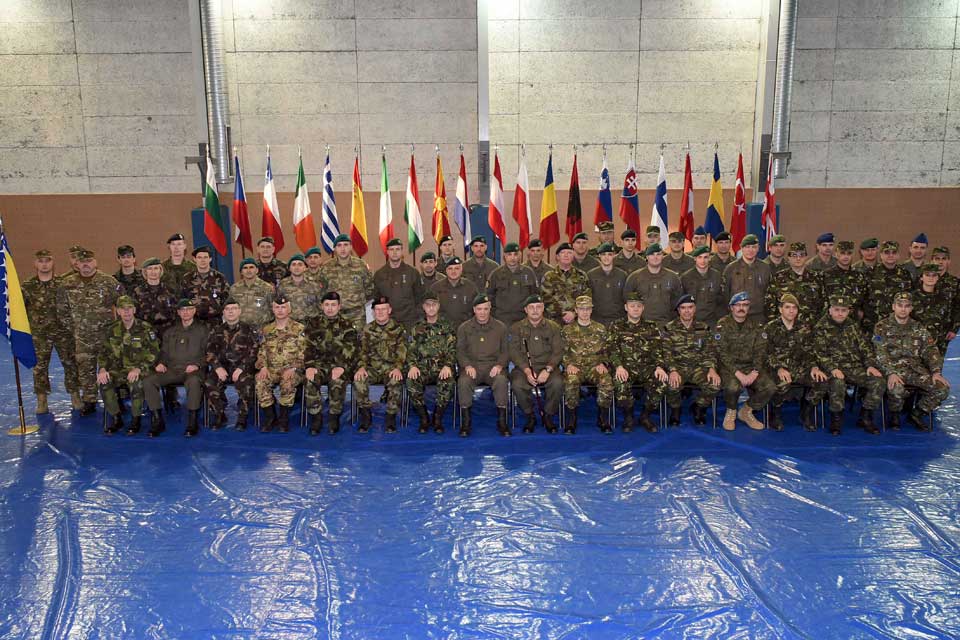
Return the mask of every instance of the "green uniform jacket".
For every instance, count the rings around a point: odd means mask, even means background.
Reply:
[[[628,278],[624,290],[624,295],[634,292],[639,292],[643,297],[644,309],[644,318],[664,324],[674,318],[676,302],[682,294],[682,286],[679,276],[675,273],[667,269],[662,269],[656,274],[651,273],[648,268],[633,272]]]
[[[642,254],[636,251],[629,257],[625,256],[622,250],[614,259],[614,266],[621,269],[629,276],[636,270],[644,268],[647,264],[646,260]]]
[[[472,256],[463,261],[463,270],[462,277],[469,280],[474,283],[480,292],[485,292],[488,278],[500,265],[496,262],[486,257],[480,263]]]
[[[385,324],[381,325],[375,321],[365,325],[361,333],[360,347],[357,366],[377,370],[391,370],[395,368],[403,370],[407,355],[407,334],[402,324],[391,318]]]
[[[163,268],[163,274],[161,278],[161,282],[171,289],[178,300],[181,296],[181,284],[185,275],[192,271],[196,271],[196,264],[187,257],[178,265],[174,265],[169,257],[161,263]]]
[[[230,286],[224,275],[217,271],[212,269],[206,274],[201,274],[196,270],[185,275],[181,282],[181,291],[184,298],[193,300],[196,304],[196,317],[202,320],[215,320],[219,321]]]
[[[486,286],[486,291],[490,298],[494,317],[509,325],[523,318],[525,314],[523,309],[526,298],[537,293],[539,286],[539,281],[533,270],[523,265],[518,265],[515,269],[511,269],[506,264],[494,270],[489,276]]]
[[[473,301],[479,292],[474,283],[461,277],[456,283],[446,278],[432,285],[432,292],[438,296],[440,304],[440,315],[448,320],[453,326],[457,327],[472,316]]]
[[[849,317],[841,324],[836,323],[829,315],[825,315],[814,325],[812,347],[814,363],[829,376],[835,368],[845,372],[854,371],[864,373],[867,368],[878,364],[873,348],[856,322]]]
[[[296,283],[293,276],[287,276],[280,281],[276,291],[281,293],[289,300],[291,307],[290,317],[299,322],[304,323],[309,319],[321,315],[321,300],[324,293],[319,284],[314,280],[303,277],[300,283]]]
[[[726,267],[723,272],[723,296],[728,302],[732,295],[745,290],[749,295],[751,303],[749,313],[750,317],[765,318],[764,302],[766,292],[771,280],[770,266],[756,259],[752,264],[747,264],[744,260],[738,259]]]
[[[702,274],[695,268],[689,270],[681,276],[681,283],[684,293],[694,296],[696,307],[695,320],[706,323],[712,326],[726,313],[727,301],[723,299],[722,288],[722,277],[720,272],[715,269],[708,267],[707,271]]]
[[[161,350],[158,362],[163,364],[169,369],[182,369],[189,365],[194,365],[202,369],[205,364],[208,329],[202,324],[194,320],[189,327],[184,327],[182,322],[177,322],[164,333]]]
[[[669,269],[679,276],[691,269],[696,267],[695,259],[684,253],[679,259],[674,258],[671,253],[667,253],[664,258],[663,263],[663,267]]]
[[[797,321],[813,325],[820,318],[826,307],[823,292],[822,277],[824,272],[816,272],[805,269],[799,276],[791,267],[776,274],[768,286],[765,296],[765,311],[768,318],[779,319],[779,307],[781,297],[788,293],[793,295],[798,299],[800,313]]]
[[[258,277],[251,282],[240,279],[232,285],[229,291],[229,296],[235,298],[241,307],[241,321],[249,323],[257,327],[261,327],[273,320],[272,305],[274,297],[273,287]]]
[[[515,367],[522,369],[528,366],[527,352],[536,374],[548,366],[557,369],[561,363],[564,351],[564,343],[559,324],[547,318],[543,318],[537,326],[533,326],[528,319],[524,318],[512,325],[509,338],[509,356]]]
[[[462,372],[468,365],[476,368],[487,369],[495,365],[506,367],[509,361],[508,330],[502,322],[491,317],[487,323],[481,325],[475,317],[462,323],[457,329],[457,360]]]
[[[685,327],[678,317],[668,323],[664,329],[665,340],[664,351],[665,364],[664,368],[669,372],[678,371],[690,371],[700,368],[717,370],[717,362],[715,350],[716,345],[711,332],[711,325],[705,322],[695,320],[689,328]]]
[[[145,374],[151,371],[160,353],[160,345],[159,338],[151,325],[135,318],[129,330],[125,328],[122,321],[118,320],[111,324],[107,329],[98,359],[100,368],[106,369],[113,376],[120,378],[114,382],[124,382],[126,374],[137,367]]]
[[[718,371],[723,379],[734,377],[735,372],[748,373],[754,370],[761,372],[766,370],[766,360],[767,336],[763,326],[758,319],[748,316],[744,322],[739,323],[729,314],[719,320],[716,327],[714,337],[717,353],[719,369]]]
[[[587,275],[594,307],[592,319],[607,325],[625,316],[624,303],[624,290],[628,276],[621,269],[614,267],[609,272],[605,272],[601,266],[590,271]]]
[[[392,318],[407,327],[412,327],[422,316],[421,304],[423,295],[425,291],[420,273],[412,266],[403,262],[396,268],[392,267],[389,262],[374,273],[373,279],[374,285],[374,296],[386,296],[390,301],[392,309]]]
[[[414,366],[425,371],[437,371],[445,366],[456,368],[456,358],[457,336],[451,324],[443,318],[438,318],[436,322],[431,324],[424,320],[417,322],[410,333],[410,340],[406,358],[405,371]]]

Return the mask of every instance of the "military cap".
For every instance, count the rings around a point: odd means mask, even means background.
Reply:
[[[632,229],[625,229],[621,234],[621,239],[633,238],[637,238],[637,233]]]
[[[659,235],[660,231],[660,227],[655,225],[650,225],[646,227],[645,232],[646,235],[657,234]]]
[[[834,241],[834,233],[827,232],[818,236],[816,240],[816,244],[833,243]]]
[[[386,247],[389,248],[394,246],[401,247],[402,247],[402,243],[400,239],[398,238],[392,238],[387,242]]]
[[[644,251],[644,256],[648,256],[655,253],[662,253],[662,246],[658,243],[653,243],[648,246]]]
[[[950,249],[945,246],[940,246],[932,249],[932,255],[941,254],[950,257]]]
[[[527,297],[524,302],[524,307],[531,304],[541,303],[543,302],[541,296],[537,294],[534,294]],[[474,303],[476,305],[476,299]]]
[[[331,300],[340,302],[341,298],[339,293],[335,291],[330,291],[322,295],[321,302],[327,301],[331,301]]]
[[[556,253],[558,256],[561,251],[568,250],[573,250],[571,244],[568,242],[562,242],[557,246]]]
[[[844,307],[849,308],[851,305],[851,300],[849,296],[839,295],[832,295],[829,300],[829,305],[837,307]]]
[[[741,243],[741,247],[750,246],[759,244],[759,238],[754,234],[747,234],[742,238]]]
[[[790,252],[802,252],[806,253],[807,249],[805,242],[799,241],[790,242],[789,249]]]
[[[644,300],[642,293],[638,291],[632,291],[625,294],[624,298],[626,302],[638,302],[642,303]]]
[[[786,303],[792,304],[799,307],[799,303],[797,297],[790,293],[786,293],[780,297],[779,305],[782,305]]]
[[[262,243],[266,242],[273,245],[275,242],[274,238],[271,236],[262,236],[257,242],[258,245]]]
[[[899,243],[894,240],[888,240],[883,242],[881,249],[882,251],[893,250],[899,251]]]
[[[195,257],[200,253],[206,253],[212,256],[213,252],[211,247],[207,245],[203,245],[196,248],[190,254]]]
[[[420,262],[422,263],[429,260],[436,260],[436,255],[432,252],[428,251],[421,255]]]
[[[837,242],[837,248],[838,252],[848,253],[852,253],[854,249],[854,245],[853,241],[845,240]]]
[[[224,302],[224,307],[231,305],[238,305],[239,307],[239,301],[235,298],[231,296],[228,296]]]
[[[92,259],[95,257],[95,253],[89,249],[82,249],[73,255],[76,259],[80,261]]]
[[[85,248],[80,245],[73,245],[68,249],[68,253],[73,254],[75,254],[79,252],[85,250],[83,249]]]
[[[191,308],[196,306],[195,302],[191,299],[185,298],[181,298],[178,302],[177,309]]]
[[[422,299],[422,303],[429,301],[439,302],[439,295],[431,289],[427,289],[427,291],[423,294]]]
[[[485,238],[481,235],[476,235],[471,239],[470,244],[471,248],[473,244],[480,243],[486,244],[487,242]]]
[[[346,234],[342,233],[337,235],[334,241],[334,246],[335,246],[341,243],[351,243],[351,238]]]
[[[450,241],[452,243],[453,239],[451,235],[445,235],[440,238],[440,239],[438,243],[438,246],[444,243]]]
[[[767,244],[771,246],[775,244],[785,244],[786,240],[785,236],[781,234],[777,234],[772,236]]]
[[[135,249],[130,245],[121,245],[117,247],[117,257],[121,257],[121,256],[129,254],[131,255],[135,255]]]
[[[928,239],[926,235],[926,234],[921,232],[914,238],[912,242],[917,243],[928,244]]]
[[[749,302],[750,298],[749,293],[745,291],[741,291],[736,293],[730,298],[729,305],[730,306],[744,302]]]
[[[458,265],[462,264],[462,260],[458,256],[454,256],[452,257],[446,261],[445,266]]]
[[[306,257],[308,257],[312,255],[321,255],[322,257],[322,253],[319,247],[313,246],[306,251],[305,256]]]
[[[693,235],[700,235],[704,236],[708,234],[703,226],[698,226],[694,231]]]
[[[542,247],[542,241],[539,239],[534,239],[529,242],[528,248],[535,248]]]
[[[119,296],[115,304],[116,308],[133,308],[136,306],[134,301],[131,297],[126,295],[121,295],[123,296]]]
[[[298,253],[290,257],[287,263],[288,269],[293,262],[298,261],[305,263],[305,258],[302,254]]]
[[[273,304],[281,306],[290,302],[286,295],[281,292],[274,296]]]
[[[575,308],[593,308],[593,304],[592,297],[587,295],[580,295],[575,300]]]
[[[174,234],[170,236],[167,240],[168,244],[178,240],[181,241],[185,240],[185,239],[182,233],[174,233]]]
[[[614,225],[612,221],[601,221],[597,226],[598,231],[603,232],[614,231]]]
[[[515,253],[520,251],[518,243],[510,242],[505,245],[504,249],[504,253]]]
[[[257,267],[257,262],[253,258],[247,257],[249,258],[245,258],[240,262],[239,267],[242,270],[244,266],[251,265]]]
[[[473,306],[477,306],[485,303],[489,303],[491,298],[486,294],[481,293],[476,295],[472,303]]]
[[[879,245],[879,240],[876,238],[868,238],[861,241],[860,245],[860,249],[868,249],[877,248]]]
[[[574,243],[575,242],[579,240],[588,240],[588,237],[586,233],[580,232],[581,233],[577,233],[573,238]]]
[[[162,266],[162,264],[158,257],[150,257],[143,261],[140,268],[146,268],[152,266]]]
[[[692,251],[690,255],[695,258],[701,255],[710,253],[709,247],[705,245],[701,245]]]
[[[893,298],[893,302],[895,303],[899,302],[912,304],[913,301],[911,292],[907,291],[903,291],[895,294]]]
[[[390,301],[388,297],[381,295],[382,296],[377,296],[373,299],[372,304],[372,308],[381,305],[389,305]]]
[[[685,238],[684,234],[679,231],[675,231],[668,234],[668,239],[673,240],[684,240]]]
[[[52,253],[47,249],[41,249],[36,251],[34,255],[35,258],[48,258],[52,257]]]
[[[608,242],[609,243],[604,243],[599,246],[597,250],[597,254],[610,253],[616,253],[615,249],[613,244]]]
[[[695,298],[690,294],[682,294],[678,300],[675,306],[675,310],[679,309],[680,306],[684,304],[695,304]]]
[[[726,231],[723,231],[718,234],[714,238],[716,242],[723,241],[728,241],[732,239],[730,233]]]
[[[934,263],[924,263],[920,269],[921,273],[935,273],[940,274],[940,269],[938,265]]]

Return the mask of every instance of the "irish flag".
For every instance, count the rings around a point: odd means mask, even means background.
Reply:
[[[387,167],[384,153],[382,156],[382,166],[379,213],[379,237],[382,250],[386,255],[387,247],[387,243],[394,237],[392,219],[393,221],[393,215],[388,182]]]
[[[354,251],[360,257],[364,256],[368,249],[365,212],[359,166],[359,158],[356,156],[353,176],[350,236]]]
[[[219,254],[225,256],[227,252],[227,242],[224,230],[216,183],[215,169],[208,153],[205,183],[204,202],[205,207],[204,226],[204,233]]]
[[[296,241],[301,251],[305,252],[316,244],[316,233],[313,225],[308,191],[306,186],[301,154],[300,158],[293,217]]]

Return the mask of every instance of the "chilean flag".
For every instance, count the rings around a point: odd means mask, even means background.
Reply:
[[[495,152],[495,158],[493,176],[490,186],[490,199],[488,213],[488,224],[500,241],[501,245],[506,245],[506,231],[504,214],[503,189],[503,184],[501,170],[497,153]]]
[[[274,240],[275,251],[279,253],[282,249],[284,245],[284,241],[281,226],[275,186],[273,179],[269,151],[269,146],[267,152],[267,162],[263,195],[262,236],[271,236]]]
[[[619,215],[628,227],[640,235],[640,227],[638,197],[637,178],[633,161],[631,158],[625,178],[621,199]]]

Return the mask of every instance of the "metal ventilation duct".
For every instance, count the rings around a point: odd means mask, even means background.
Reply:
[[[230,170],[229,111],[224,54],[223,35],[222,0],[200,0],[201,41],[203,57],[208,137],[210,146],[209,150],[216,172],[216,183],[230,182]]]
[[[793,78],[796,41],[797,9],[798,0],[781,0],[780,11],[776,74],[771,152],[774,158],[773,165],[774,178],[783,178],[787,176],[787,167],[790,159],[789,148],[790,106]]]

